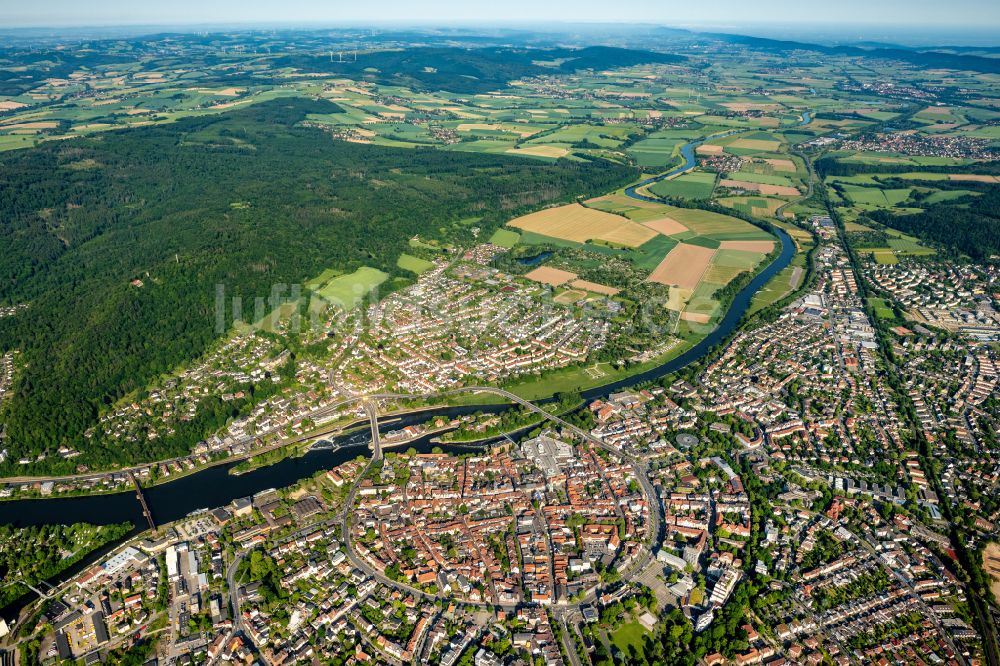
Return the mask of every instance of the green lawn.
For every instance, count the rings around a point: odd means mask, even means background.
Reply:
[[[874,297],[870,297],[868,300],[876,317],[883,319],[892,320],[896,318],[892,309],[884,299]]]
[[[583,368],[577,366],[555,370],[544,374],[540,377],[528,378],[503,387],[528,401],[546,398],[561,392],[581,391],[614,382],[652,369],[681,354],[693,345],[702,336],[696,335],[681,341],[661,357],[628,369],[616,369],[604,362],[597,365],[597,373],[589,372],[594,366]]]
[[[401,254],[397,261],[397,266],[402,269],[412,272],[418,275],[423,273],[434,267],[434,263],[408,254]]]
[[[634,648],[638,654],[642,654],[643,643],[644,637],[649,633],[636,621],[624,624],[610,635],[611,641],[624,655],[631,655],[631,648]]]
[[[522,239],[519,233],[506,229],[499,229],[490,237],[489,242],[495,245],[506,248],[512,248]]]
[[[365,296],[388,278],[388,274],[370,267],[361,267],[352,273],[332,278],[316,292],[327,301],[346,309],[351,309],[361,303]]]

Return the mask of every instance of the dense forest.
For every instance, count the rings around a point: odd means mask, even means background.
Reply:
[[[814,167],[818,175],[823,178],[830,176],[850,176],[866,174],[885,174],[908,173],[916,171],[924,173],[954,173],[987,174],[996,175],[1000,174],[1000,161],[979,162],[967,165],[922,166],[916,167],[911,164],[869,163],[857,162],[846,162],[835,156],[826,156],[814,161]]]
[[[130,523],[125,523],[100,526],[79,523],[68,526],[58,525],[47,525],[19,528],[9,525],[0,525],[0,608],[4,607],[29,591],[28,585],[37,585],[60,574],[95,550],[127,535],[135,527]]]
[[[276,67],[292,67],[306,71],[349,75],[391,85],[406,85],[421,89],[446,90],[459,93],[484,93],[505,87],[510,81],[525,77],[587,69],[605,69],[649,63],[677,63],[687,60],[684,56],[610,47],[595,46],[581,49],[517,49],[492,47],[471,49],[440,47],[415,48],[364,53],[355,61],[353,57],[341,62],[325,55],[288,55],[275,61]],[[539,61],[559,62],[555,67],[539,65]]]
[[[982,193],[976,197],[968,196],[932,205],[920,213],[899,215],[887,210],[880,210],[867,213],[868,217],[884,225],[961,252],[976,260],[981,261],[1000,254],[1000,190],[994,185],[982,185],[963,183],[965,189],[979,189]]]
[[[2,473],[25,470],[11,460],[66,444],[85,452],[75,463],[108,464],[163,453],[89,447],[82,435],[114,401],[203,352],[217,336],[214,309],[215,285],[225,284],[227,296],[267,297],[274,283],[299,283],[330,267],[350,270],[366,264],[398,276],[395,261],[413,235],[471,241],[470,225],[459,223],[474,217],[486,236],[510,217],[547,203],[607,192],[636,176],[632,169],[606,163],[556,162],[419,149],[398,149],[333,141],[321,130],[296,125],[310,113],[335,113],[340,109],[326,101],[287,99],[259,104],[226,114],[186,119],[172,124],[117,131],[5,154],[0,164],[0,303],[31,303],[21,314],[0,319],[0,352],[19,348],[23,353],[12,392],[0,412],[10,455]]]

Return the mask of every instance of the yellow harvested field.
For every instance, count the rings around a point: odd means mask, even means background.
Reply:
[[[28,106],[25,104],[10,100],[0,101],[0,111],[14,110]]]
[[[727,250],[740,250],[754,252],[758,252],[762,254],[770,253],[774,247],[774,241],[736,241],[731,240],[727,241],[721,241],[720,249]]]
[[[542,266],[533,270],[525,275],[526,278],[534,281],[553,286],[558,286],[577,278],[576,274],[571,272],[546,266]]]
[[[542,145],[533,146],[506,150],[508,154],[558,158],[563,157],[569,153],[568,149],[558,146]]]
[[[599,240],[632,247],[637,247],[656,236],[656,232],[621,216],[585,207],[579,204],[570,204],[536,212],[511,221],[509,225],[516,228],[548,236],[581,243],[591,240]]]
[[[715,285],[724,285],[729,283],[745,270],[737,266],[732,266],[722,265],[713,262],[706,270],[703,276],[703,282]]]
[[[554,297],[552,301],[562,304],[569,304],[574,303],[587,296],[586,292],[577,290],[570,289]]]
[[[676,287],[670,287],[666,308],[678,312],[683,311],[693,294],[693,290]]]
[[[611,296],[618,294],[620,290],[609,286],[584,280],[577,279],[570,283],[570,286],[576,289],[580,289],[591,292]]]
[[[724,153],[724,147],[720,145],[710,144],[702,144],[696,147],[696,153],[702,155],[716,155]]]
[[[184,89],[188,92],[195,92],[200,94],[213,95],[232,97],[236,96],[244,92],[244,88],[230,87],[222,89],[198,88],[190,88]]]
[[[709,314],[685,311],[680,314],[680,318],[685,321],[704,324],[708,324],[711,318]]]
[[[732,102],[728,103],[724,103],[721,105],[735,112],[760,111],[768,111],[776,109],[780,107],[780,105],[771,103],[757,103]]]
[[[772,166],[776,171],[789,172],[796,172],[796,166],[793,161],[785,159],[766,159],[763,161]]]
[[[989,183],[995,183],[1000,182],[1000,177],[989,175],[965,174],[949,174],[948,179],[954,181],[980,182]]]
[[[647,208],[651,209],[662,208],[662,204],[631,198],[619,193],[614,193],[586,200],[586,204],[596,204],[602,202],[606,202],[615,205],[622,205],[637,208]]]
[[[946,106],[929,106],[920,113],[932,114],[937,115],[948,115],[951,113],[951,109]]]
[[[647,221],[643,225],[661,234],[668,236],[689,231],[688,227],[677,221],[668,217]]]
[[[493,130],[498,131],[503,129],[499,124],[485,123],[461,123],[456,128],[457,131],[464,132],[478,130]]]
[[[667,255],[648,277],[646,281],[667,285],[672,285],[691,290],[696,288],[717,250],[679,242]]]
[[[455,128],[460,132],[468,132],[477,130],[484,131],[508,131],[517,134],[523,138],[527,138],[538,132],[534,130],[513,130],[505,127],[499,124],[491,123],[462,123]]]
[[[1000,599],[1000,544],[995,542],[987,545],[983,557],[983,562],[985,570],[992,580],[991,589],[995,598]]]
[[[34,122],[30,122],[17,124],[13,124],[0,126],[0,130],[11,130],[34,129],[51,129],[57,127],[58,123],[54,121],[38,121]]]
[[[735,148],[765,151],[774,151],[780,148],[780,142],[760,139],[741,139],[734,140],[729,146]]]
[[[773,185],[726,179],[719,182],[720,187],[724,187],[749,191],[756,191],[762,194],[784,196],[798,196],[801,192],[796,188],[789,186]]]
[[[248,100],[246,101],[234,101],[222,103],[215,104],[208,108],[215,109],[224,109],[242,105],[246,104]]]

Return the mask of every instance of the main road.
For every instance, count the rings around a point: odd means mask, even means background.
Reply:
[[[644,462],[607,443],[560,417],[506,390],[487,386],[476,386],[449,390],[446,394],[475,393],[487,393],[503,397],[536,413],[593,445],[613,453],[631,464],[646,497],[649,510],[646,551],[643,556],[633,561],[626,571],[622,572],[622,577],[627,580],[638,576],[652,558],[654,550],[660,542],[660,532],[664,519],[662,505],[656,492],[649,479]],[[377,401],[382,400],[424,398],[420,395],[385,393],[360,398],[371,423],[373,455],[364,469],[354,480],[345,499],[342,521],[342,537],[347,555],[354,565],[382,584],[422,598],[437,599],[440,595],[429,594],[410,584],[388,578],[357,553],[352,542],[351,529],[351,519],[354,513],[353,508],[361,482],[375,465],[382,460],[383,456],[378,426]],[[515,610],[522,602],[501,603],[473,602],[462,600],[463,604],[487,608],[499,606],[508,610]],[[560,604],[559,608],[577,608],[590,600],[595,590],[590,590],[582,601],[572,604]]]

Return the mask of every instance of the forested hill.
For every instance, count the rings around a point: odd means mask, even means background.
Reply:
[[[913,214],[896,214],[892,211],[880,210],[869,212],[867,216],[885,225],[965,254],[978,262],[1000,256],[1000,190],[994,184],[960,183],[964,188],[980,192],[979,196],[966,196],[929,206],[924,211]]]
[[[926,69],[953,69],[989,73],[1000,73],[1000,60],[995,58],[930,50],[915,50],[896,47],[880,48],[865,48],[843,45],[833,46],[722,33],[702,33],[707,37],[712,37],[727,42],[765,51],[784,53],[796,51],[814,51],[818,53],[835,56],[863,57],[906,62]]]
[[[389,148],[333,141],[321,130],[295,125],[309,113],[334,113],[339,108],[327,102],[286,98],[223,114],[51,143],[1,156],[0,169],[0,303],[31,303],[19,315],[0,319],[0,350],[22,349],[24,363],[0,413],[12,459],[65,443],[85,451],[74,463],[101,464],[136,461],[174,452],[149,444],[126,450],[97,450],[82,437],[104,409],[120,397],[203,352],[215,338],[213,301],[216,283],[226,284],[227,295],[268,296],[272,284],[301,282],[329,267],[352,269],[365,264],[396,274],[395,260],[415,233],[428,237],[470,233],[458,220],[479,217],[485,235],[511,216],[552,201],[607,192],[635,176],[631,169],[606,163],[546,162],[503,156]],[[8,461],[0,474],[25,470]],[[129,285],[139,277],[143,287]]]
[[[327,55],[289,55],[277,59],[274,66],[295,68],[304,71],[347,75],[392,85],[406,85],[421,89],[446,90],[458,93],[485,93],[505,87],[510,81],[526,77],[588,69],[608,69],[648,63],[678,63],[688,60],[684,56],[647,51],[599,46],[580,49],[537,49],[488,47],[471,49],[452,47],[429,47],[379,51],[360,54],[355,62],[353,53],[349,53],[344,61]],[[551,66],[538,64],[542,62],[559,63]]]

